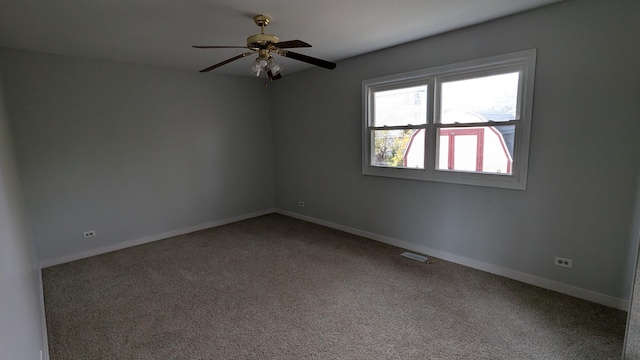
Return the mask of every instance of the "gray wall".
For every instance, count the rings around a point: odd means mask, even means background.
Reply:
[[[273,148],[268,93],[260,81],[252,79],[60,56],[5,49],[0,49],[0,72],[4,76],[7,110],[10,117],[29,221],[39,259],[46,260],[90,249],[145,237],[273,208],[274,200]],[[96,229],[96,238],[83,239],[82,232]]]
[[[628,300],[630,288],[629,264],[634,261],[630,245],[633,207],[640,156],[639,135],[640,53],[640,2],[631,0],[599,1],[581,1],[564,2],[521,14],[340,62],[336,71],[314,70],[295,74],[274,86],[274,126],[276,157],[276,196],[278,208],[405,241],[461,256]],[[370,78],[522,50],[538,48],[528,183],[527,191],[511,190],[365,176],[361,175],[361,81]],[[572,270],[553,266],[554,256],[574,259]],[[304,209],[298,207],[298,199],[307,202]]]
[[[3,104],[3,96],[0,81],[0,355],[4,359],[27,360],[40,359],[40,350],[44,349],[42,314],[39,300],[40,296],[38,289],[39,283],[37,275],[39,268],[33,258],[28,234],[26,230],[21,199],[21,192],[14,162],[12,149],[8,129],[7,117]]]

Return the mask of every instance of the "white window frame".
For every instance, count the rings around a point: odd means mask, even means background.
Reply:
[[[522,51],[421,70],[371,79],[362,81],[363,103],[362,174],[368,175],[472,185],[526,190],[535,73],[536,49]],[[436,170],[437,142],[438,128],[443,127],[459,126],[459,124],[440,124],[440,87],[443,80],[462,79],[499,74],[515,71],[521,71],[518,92],[518,100],[516,114],[516,121],[499,122],[495,125],[516,125],[513,154],[512,175]],[[376,91],[381,91],[412,86],[418,83],[427,84],[427,125],[409,127],[414,128],[424,128],[426,132],[425,161],[424,169],[371,166],[373,148],[372,137],[374,128],[373,124],[373,97]]]

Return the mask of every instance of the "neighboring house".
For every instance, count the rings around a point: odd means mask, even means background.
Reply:
[[[481,126],[463,128],[441,129],[439,133],[438,150],[438,170],[481,172],[504,174],[511,174],[512,168],[513,136],[513,129],[508,126]],[[409,168],[416,167],[422,167],[424,163],[424,153],[421,147],[416,148],[412,145],[425,142],[424,129],[419,129],[412,136],[404,156],[404,166]],[[442,123],[468,123],[489,122],[486,118],[479,114],[465,111],[452,110],[444,113]],[[492,117],[492,121],[502,121],[512,119],[512,114],[497,114],[497,117]]]

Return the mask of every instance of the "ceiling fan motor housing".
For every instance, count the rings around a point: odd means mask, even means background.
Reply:
[[[274,35],[268,34],[255,34],[257,35],[252,35],[247,38],[247,47],[252,48],[266,48],[269,43],[275,43],[279,42],[279,38]]]

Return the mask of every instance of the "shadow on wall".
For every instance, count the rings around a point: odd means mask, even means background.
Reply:
[[[0,78],[0,250],[0,348],[4,359],[48,359],[46,353],[43,358],[41,353],[45,347],[44,323],[43,308],[41,304],[42,296],[39,290],[38,269],[35,265],[32,247],[28,238],[23,215],[18,177],[14,162],[8,123],[8,117],[5,111]]]

